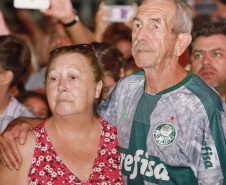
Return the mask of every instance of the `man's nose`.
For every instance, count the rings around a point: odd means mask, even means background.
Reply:
[[[146,33],[144,28],[143,27],[141,28],[140,29],[137,34],[137,39],[138,41],[142,41],[146,40]]]
[[[205,54],[205,55],[202,62],[203,62],[203,65],[211,65],[212,63],[212,58],[207,54]]]

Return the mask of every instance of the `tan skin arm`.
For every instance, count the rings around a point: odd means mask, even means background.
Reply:
[[[80,21],[77,22],[77,23],[70,27],[67,27],[66,29],[70,36],[74,44],[88,43],[89,44],[93,42],[94,40],[94,34]],[[82,32],[82,37],[81,35]],[[77,33],[79,34],[76,34]]]
[[[10,34],[10,32],[8,28],[4,19],[4,17],[2,11],[0,11],[0,35],[6,35]]]
[[[17,145],[22,157],[27,159],[21,165],[19,170],[14,170],[10,171],[7,167],[6,169],[0,162],[0,185],[6,185],[4,184],[11,185],[19,185],[28,184],[28,177],[33,156],[36,140],[35,135],[33,131],[29,131],[27,136],[28,140],[25,145],[20,145],[17,138],[16,142],[16,146]]]
[[[109,11],[104,8],[105,4],[106,3],[102,1],[99,6],[98,10],[95,17],[95,23],[96,23],[94,35],[95,35],[95,40],[98,42],[103,42],[103,36],[108,27],[112,24],[112,23],[106,20],[104,20],[104,16],[105,17],[111,16],[110,15]]]
[[[0,156],[1,160],[0,161],[11,170],[15,169],[19,169],[19,167],[22,162],[22,158],[17,146],[16,142],[16,138],[18,138],[18,140],[19,144],[23,145],[27,140],[27,135],[30,128],[30,127],[34,127],[36,126],[43,121],[43,119],[33,118],[17,118],[9,124],[5,130],[0,137]]]
[[[51,0],[50,8],[48,9],[39,10],[44,14],[55,18],[65,24],[72,22],[75,18],[75,14],[73,10],[73,6],[71,2],[71,0]],[[77,23],[69,27],[65,27],[68,32],[74,44],[89,43],[93,42],[94,40],[94,34],[80,21],[77,22]]]

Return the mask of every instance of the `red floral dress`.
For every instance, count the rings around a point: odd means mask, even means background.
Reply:
[[[44,127],[46,121],[44,121],[33,130],[36,136],[36,144],[32,164],[30,169],[29,178],[29,184],[41,184],[45,185],[58,184],[68,184],[84,185],[95,184],[106,185],[113,184],[120,185],[124,184],[120,169],[119,148],[118,146],[117,129],[105,121],[101,118],[100,118],[102,126],[101,138],[99,148],[89,180],[85,182],[83,182],[74,175],[65,165],[61,160],[54,149]]]

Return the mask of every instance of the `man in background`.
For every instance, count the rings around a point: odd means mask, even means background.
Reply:
[[[197,27],[193,31],[192,38],[192,42],[190,46],[190,53],[191,71],[201,77],[207,84],[216,89],[225,101],[226,99],[226,23],[207,23]]]

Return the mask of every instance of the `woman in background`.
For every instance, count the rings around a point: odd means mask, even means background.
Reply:
[[[97,59],[99,63],[102,68],[104,73],[103,80],[103,99],[106,99],[114,88],[119,80],[124,77],[125,77],[124,68],[126,64],[126,61],[123,56],[121,52],[113,45],[107,42],[97,43],[98,42],[93,42],[92,44],[96,53]]]
[[[25,105],[33,114],[39,118],[46,118],[50,117],[51,113],[49,108],[47,99],[45,95],[41,93],[34,91],[26,91],[21,93],[15,98],[19,101],[19,102]]]

